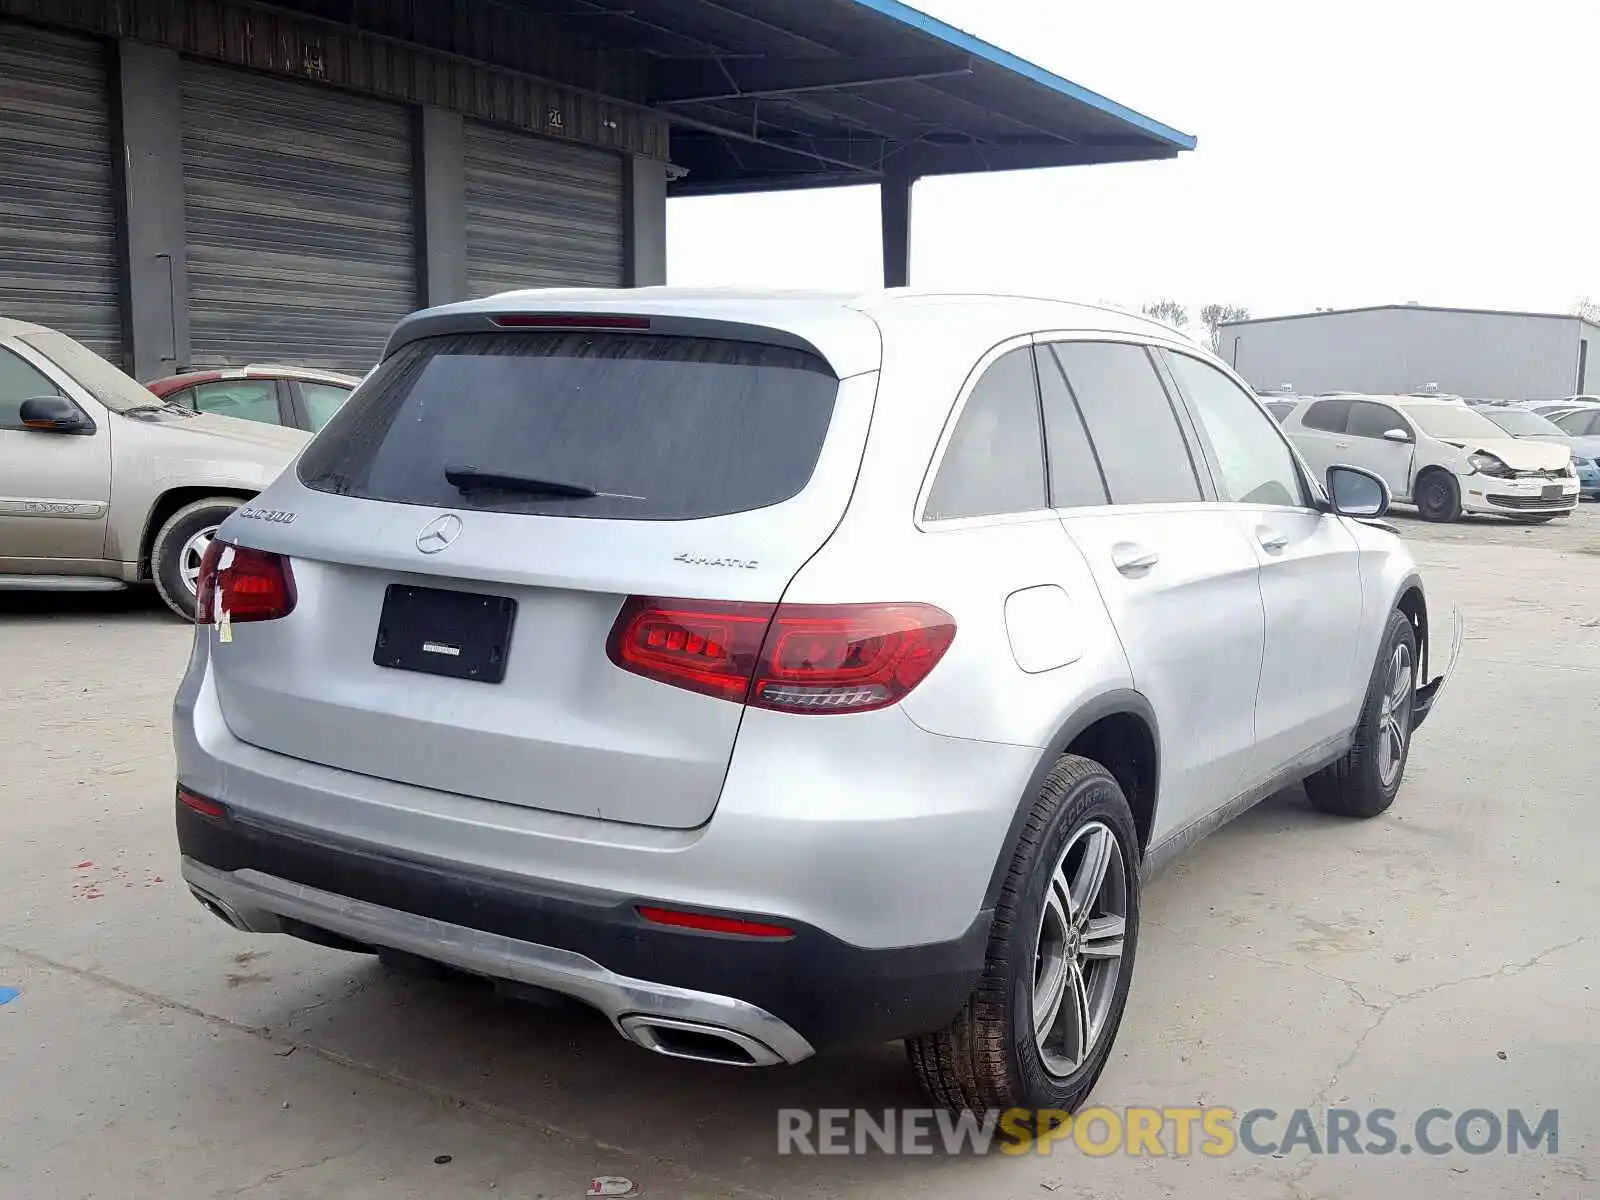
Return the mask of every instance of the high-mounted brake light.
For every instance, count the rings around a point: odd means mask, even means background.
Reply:
[[[230,623],[257,622],[286,617],[296,607],[297,595],[289,560],[284,556],[213,539],[205,553],[198,573],[196,623],[215,624],[226,613]]]
[[[767,938],[789,938],[794,936],[793,929],[768,923],[697,913],[685,912],[657,907],[641,906],[637,909],[640,916],[652,923],[699,931]]]
[[[646,330],[650,328],[649,318],[603,314],[503,314],[490,318],[495,325],[502,328],[537,329],[611,329]]]
[[[608,657],[622,669],[678,687],[761,708],[794,713],[866,712],[887,707],[902,700],[932,671],[954,640],[956,624],[947,612],[926,604],[785,605],[631,597],[623,606],[608,639]]]

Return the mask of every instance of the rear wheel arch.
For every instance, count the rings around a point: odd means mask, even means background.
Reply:
[[[159,495],[147,514],[141,533],[138,556],[138,581],[152,582],[151,554],[155,540],[161,529],[174,514],[191,503],[212,497],[245,501],[252,499],[259,493],[253,490],[227,486],[200,486],[175,487]]]
[[[1141,856],[1149,848],[1159,792],[1160,744],[1158,724],[1153,707],[1142,694],[1131,689],[1119,689],[1099,695],[1079,707],[1061,725],[1042,751],[1023,793],[1017,799],[1016,807],[985,892],[984,909],[992,909],[998,899],[1005,875],[1032,806],[1050,771],[1062,756],[1071,753],[1097,762],[1113,775],[1122,789],[1134,817]]]

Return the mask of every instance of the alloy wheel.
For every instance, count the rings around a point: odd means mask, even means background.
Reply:
[[[1069,1076],[1088,1060],[1105,1026],[1113,1003],[1121,970],[1130,889],[1122,847],[1110,827],[1096,820],[1074,832],[1052,871],[1035,948],[1032,1011],[1035,1040],[1046,1068],[1055,1076]]]
[[[205,554],[216,535],[220,525],[212,525],[197,531],[184,545],[180,553],[178,561],[179,573],[184,585],[191,596],[197,595],[199,571]]]
[[[1414,682],[1411,651],[1403,641],[1395,646],[1389,662],[1382,699],[1380,705],[1377,754],[1380,778],[1385,788],[1393,786],[1400,772],[1410,731]]]

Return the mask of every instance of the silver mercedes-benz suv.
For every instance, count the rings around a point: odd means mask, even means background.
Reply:
[[[1382,517],[1388,493],[1376,475],[1338,466],[1314,480],[1249,388],[1212,358],[1156,323],[1095,307],[1009,297],[644,291],[521,292],[424,311],[398,325],[380,366],[281,478],[225,524],[205,564],[193,658],[176,700],[177,822],[185,878],[202,904],[235,927],[435,963],[576,998],[604,1012],[626,1038],[667,1055],[745,1065],[793,1063],[824,1047],[901,1038],[931,1095],[952,1107],[1077,1107],[1103,1068],[1124,1009],[1139,931],[1141,877],[1273,790],[1302,781],[1318,809],[1370,818],[1393,802],[1413,735],[1444,679],[1427,671],[1429,611],[1416,567]]]

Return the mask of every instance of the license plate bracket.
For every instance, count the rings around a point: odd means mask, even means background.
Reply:
[[[517,608],[516,600],[508,597],[390,583],[385,591],[372,659],[379,666],[498,685],[504,678]]]
[[[1558,483],[1557,485],[1547,485],[1542,488],[1541,499],[1547,501],[1558,501],[1562,498],[1563,490]]]

